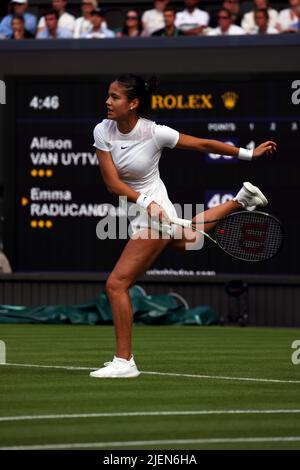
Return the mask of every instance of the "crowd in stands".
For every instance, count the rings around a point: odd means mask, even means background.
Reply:
[[[112,29],[106,19],[106,11],[99,5],[100,1],[96,0],[81,0],[81,12],[76,19],[68,10],[68,0],[49,0],[49,7],[38,19],[30,10],[30,0],[12,0],[9,6],[10,12],[0,20],[0,39],[28,39],[33,38],[42,39],[79,38],[90,39],[94,38],[133,37],[145,37],[154,36],[169,37],[206,35],[210,36],[296,33],[300,33],[300,0],[287,0],[286,8],[279,11],[273,8],[268,0],[253,0],[252,9],[242,15],[239,0],[224,0],[215,15],[201,9],[201,0],[183,0],[182,9],[174,8],[170,0],[155,0],[153,8],[142,13],[134,8],[127,10],[124,14],[123,24],[117,29]]]

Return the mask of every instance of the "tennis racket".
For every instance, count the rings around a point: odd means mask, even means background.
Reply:
[[[171,223],[185,227],[190,228],[197,232],[201,233],[228,254],[237,259],[250,262],[259,262],[273,258],[279,251],[282,247],[284,235],[282,226],[277,218],[267,213],[256,211],[239,211],[218,220],[195,222],[186,219],[182,219],[175,217],[171,218]],[[214,238],[207,233],[197,227],[208,223],[216,223],[214,230]]]

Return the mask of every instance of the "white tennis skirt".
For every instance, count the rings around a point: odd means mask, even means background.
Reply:
[[[130,221],[130,225],[129,232],[130,236],[136,235],[140,231],[149,228],[156,230],[169,235],[170,237],[174,237],[176,227],[175,225],[163,224],[164,225],[159,224],[150,218],[146,209],[142,208],[136,204],[132,203],[130,206],[128,216]],[[143,190],[142,192],[151,198],[164,209],[169,217],[177,217],[177,213],[174,204],[170,201],[165,185],[160,179],[154,190],[145,192]]]

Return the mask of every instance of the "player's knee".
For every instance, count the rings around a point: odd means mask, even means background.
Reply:
[[[112,273],[107,280],[106,285],[106,289],[108,296],[118,295],[120,292],[126,290],[128,287],[125,281],[120,279]]]

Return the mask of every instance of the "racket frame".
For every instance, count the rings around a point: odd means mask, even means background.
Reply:
[[[278,219],[278,218],[268,213],[261,211],[250,211],[253,213],[263,215],[268,218],[272,218],[280,227],[282,235],[282,238],[280,246],[274,255],[264,259],[260,260],[253,260],[249,259],[247,260],[241,257],[235,255],[226,250],[221,246],[219,242],[203,230],[197,228],[194,226],[199,224],[217,223],[216,227],[214,229],[215,234],[218,228],[218,222],[220,222],[231,217],[233,217],[241,213],[245,213],[247,211],[239,211],[228,215],[222,218],[208,221],[204,221],[194,222],[191,220],[174,217],[170,219],[173,224],[181,226],[185,228],[190,228],[195,231],[203,235],[210,240],[220,248],[224,252],[234,258],[242,261],[251,262],[264,262],[269,260],[275,257],[282,249],[284,237],[284,229],[282,223]]]

